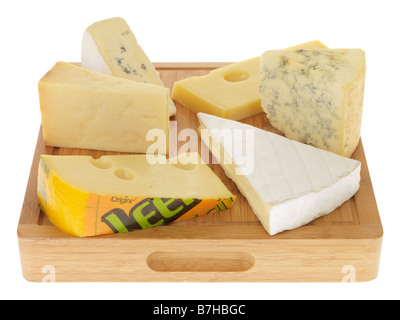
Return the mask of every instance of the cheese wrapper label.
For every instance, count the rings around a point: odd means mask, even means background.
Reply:
[[[88,201],[86,215],[86,234],[91,235],[98,235],[114,233],[123,233],[132,231],[138,229],[143,229],[168,224],[175,221],[181,221],[189,219],[230,208],[236,197],[221,199],[201,199],[189,198],[185,199],[163,198],[132,197],[110,196],[100,196],[96,194],[90,194]]]

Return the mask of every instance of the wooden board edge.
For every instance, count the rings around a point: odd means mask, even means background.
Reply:
[[[105,238],[95,245],[86,239],[73,239],[61,236],[62,237],[50,239],[45,237],[33,239],[18,237],[22,274],[27,281],[37,282],[43,281],[49,268],[57,272],[57,282],[106,282],[113,281],[136,282],[178,282],[182,281],[195,282],[350,282],[365,282],[374,280],[378,276],[382,243],[382,238],[345,240],[325,239],[316,242],[311,239],[301,240],[297,239],[291,240],[286,239],[262,241],[247,239],[225,240],[195,239],[174,239],[161,243],[153,239],[133,239],[127,243],[122,239],[117,240]],[[215,265],[229,264],[221,271],[214,271]],[[189,270],[200,265],[205,270]]]
[[[31,189],[32,184],[37,184],[37,177],[38,167],[40,155],[40,151],[43,143],[45,142],[41,141],[42,131],[42,125],[39,125],[39,131],[37,137],[37,141],[34,154],[32,160],[28,180],[26,186],[25,192],[24,199],[21,210],[19,220],[19,225],[27,222],[32,223],[38,223],[38,217],[33,217],[26,213],[32,205],[26,201],[29,196],[29,192]]]
[[[208,240],[212,241],[229,240],[233,241],[237,240],[244,241],[251,240],[265,245],[272,241],[279,241],[308,240],[318,242],[319,240],[342,241],[365,241],[382,239],[384,232],[380,225],[372,224],[361,226],[343,225],[328,225],[330,226],[309,225],[303,226],[299,232],[294,233],[290,231],[285,232],[272,236],[268,235],[261,225],[255,224],[237,224],[233,225],[227,224],[215,224],[212,226],[213,234],[209,234],[210,224],[182,225],[181,221],[160,227],[156,227],[143,230],[137,230],[126,233],[103,235],[85,238],[89,239],[102,241],[106,239],[111,239],[117,241],[143,241],[154,240],[159,242],[182,239],[183,240],[201,241]],[[68,239],[68,241],[73,241],[80,238],[65,234],[53,225],[26,224],[20,223],[17,228],[17,234],[18,238],[33,242],[37,239]],[[333,237],[327,232],[326,228],[333,229],[333,233],[338,232],[342,229],[341,237]],[[197,236],[193,237],[194,232]]]

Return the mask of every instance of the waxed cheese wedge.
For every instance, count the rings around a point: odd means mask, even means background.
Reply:
[[[154,142],[146,139],[149,130],[156,129],[162,131],[168,138],[169,126],[169,90],[163,87],[152,84],[141,83],[96,72],[64,62],[59,62],[39,81],[39,93],[43,130],[45,143],[50,146],[137,153],[145,153]],[[166,150],[159,150],[160,153],[166,153]]]
[[[206,164],[202,162],[198,153],[188,153],[168,160],[163,156],[159,156],[165,161],[150,165],[146,155],[126,155],[104,156],[98,159],[87,156],[59,156],[41,155],[38,178],[38,197],[40,206],[54,225],[64,232],[79,237],[84,237],[125,232],[163,225],[221,211],[231,207],[236,198]]]
[[[330,213],[352,197],[359,190],[361,162],[334,154],[252,126],[210,115],[198,113],[202,139],[220,163],[228,177],[234,181],[240,191],[246,198],[249,204],[267,232],[272,236],[284,231],[300,227],[319,217]]]
[[[297,140],[347,157],[352,155],[359,142],[361,127],[366,67],[365,52],[359,49],[316,49],[291,51],[281,50],[265,52],[261,58],[261,75],[260,96],[262,100],[262,106],[271,124],[291,139]]]
[[[146,54],[138,43],[132,31],[126,21],[118,17],[96,22],[88,27],[84,33],[82,41],[81,62],[82,67],[90,69],[94,71],[116,76],[139,82],[150,83],[163,86],[160,76]],[[176,108],[172,100],[170,102],[170,117],[176,114]]]
[[[174,84],[172,92],[172,99],[194,112],[202,112],[215,115],[221,117],[236,120],[240,120],[263,112],[259,92],[259,86],[261,81],[260,70],[260,56],[247,60],[235,63],[213,70],[205,76],[196,76],[177,81]],[[319,41],[312,41],[289,48],[289,50],[296,50],[304,48],[327,48]]]

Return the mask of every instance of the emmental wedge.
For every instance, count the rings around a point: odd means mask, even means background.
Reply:
[[[231,207],[235,197],[207,165],[203,163],[197,153],[188,153],[168,160],[162,155],[163,163],[150,164],[146,155],[126,155],[104,156],[98,159],[87,156],[59,156],[41,155],[38,179],[38,194],[39,204],[51,222],[65,233],[79,237],[85,237],[117,233],[121,233],[163,225],[221,211]]]

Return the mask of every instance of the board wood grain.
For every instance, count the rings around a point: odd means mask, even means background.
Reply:
[[[76,238],[63,233],[51,224],[37,204],[37,173],[40,154],[63,155],[90,155],[97,159],[102,155],[122,153],[78,149],[56,148],[45,145],[40,127],[38,138],[17,231],[23,276],[30,281],[46,281],[50,279],[61,282],[154,281],[200,281],[205,282],[218,281],[241,282],[317,282],[370,281],[378,276],[383,230],[361,140],[352,158],[362,162],[360,189],[356,195],[329,215],[321,217],[298,229],[283,232],[272,237],[264,230],[245,199],[231,180],[227,177],[219,164],[213,163],[208,164],[237,198],[233,208],[218,213],[164,226],[122,234],[109,235],[90,238]],[[205,74],[228,63],[155,63],[165,86],[172,90],[174,82],[187,77]],[[196,114],[177,103],[177,114],[170,119],[179,133],[183,129],[197,129],[199,125]],[[280,134],[269,123],[265,115],[261,114],[241,121],[247,124]],[[186,141],[180,141],[175,137],[178,150]],[[199,137],[198,148],[205,148]]]

